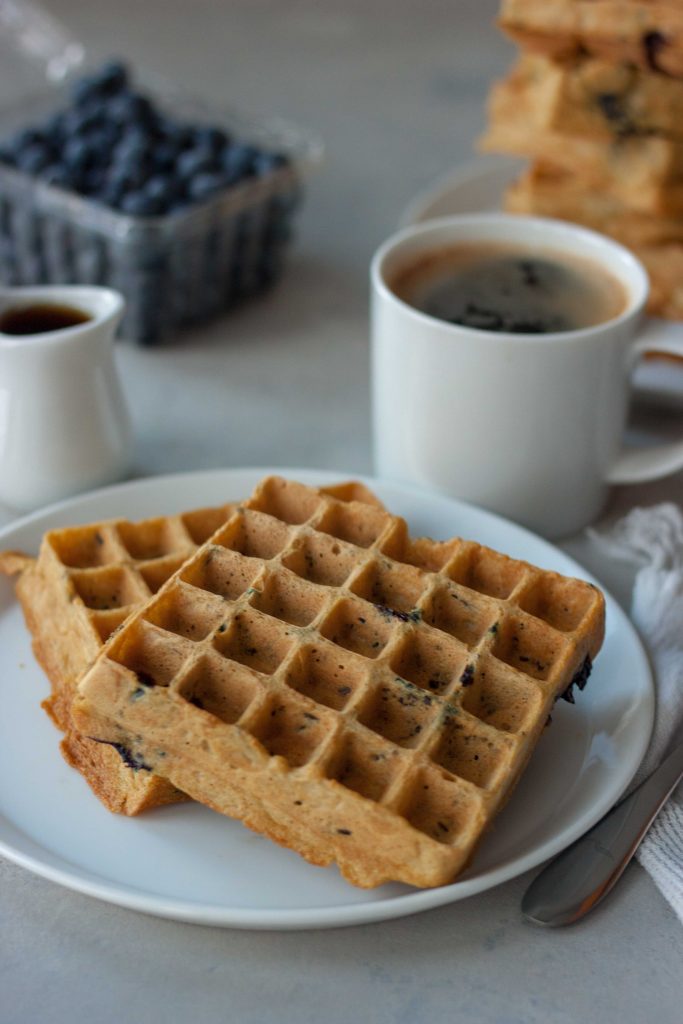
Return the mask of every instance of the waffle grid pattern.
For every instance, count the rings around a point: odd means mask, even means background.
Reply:
[[[236,505],[228,504],[220,507],[201,509],[175,516],[157,517],[137,522],[118,520],[51,531],[46,534],[44,543],[68,580],[79,603],[101,642],[105,642],[111,634],[125,619],[133,608],[147,601],[186,560],[200,546],[230,517]]]
[[[403,880],[429,885],[448,879],[465,863],[481,833],[520,772],[554,698],[564,690],[584,660],[602,608],[602,597],[592,586],[539,570],[470,542],[410,539],[404,521],[381,510],[343,503],[302,485],[271,477],[105,649],[105,659],[84,682],[81,704],[96,696],[108,663],[126,669],[124,710],[119,705],[111,740],[124,728],[128,741],[138,740],[131,754],[162,773],[171,750],[159,750],[154,721],[185,720],[206,745],[219,729],[239,762],[247,745],[250,770],[267,769],[273,758],[283,758],[283,768],[333,788],[334,819],[327,822],[342,870],[360,884],[377,884],[379,866],[362,878],[339,851],[339,836],[350,835],[363,797],[389,813],[394,833],[416,828],[428,853],[438,849],[436,875],[424,879],[406,867]],[[211,792],[201,784],[190,794],[211,804]],[[297,846],[285,828],[287,844]]]
[[[156,593],[172,574],[230,517],[237,505],[233,503],[197,509],[177,515],[159,516],[137,521],[120,519],[52,530],[45,534],[38,567],[49,562],[65,582],[69,601],[76,604],[90,623],[100,642],[104,643],[133,610]],[[355,481],[345,481],[320,490],[341,502],[358,501],[380,507],[377,497],[363,485]],[[57,592],[53,592],[51,600],[58,600]]]
[[[160,776],[134,770],[114,748],[94,742],[78,732],[72,720],[71,707],[79,678],[99,654],[103,644],[132,611],[147,601],[197,548],[233,513],[234,502],[222,506],[197,509],[179,515],[159,516],[135,522],[119,519],[52,530],[45,534],[37,560],[12,552],[0,553],[0,570],[19,577],[16,589],[32,639],[34,651],[51,684],[51,694],[42,704],[64,736],[60,747],[65,758],[84,777],[97,796],[112,811],[134,815],[155,806],[186,798],[177,788]],[[379,506],[376,496],[359,482],[345,481],[324,489],[342,501],[356,500]]]

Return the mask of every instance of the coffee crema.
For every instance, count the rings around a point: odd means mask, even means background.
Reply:
[[[465,242],[423,253],[396,271],[389,281],[390,288],[398,297],[419,311],[443,321],[487,332],[522,334],[550,334],[587,328],[614,319],[625,310],[627,303],[625,289],[616,278],[596,262],[564,253],[496,243],[473,243]]]
[[[92,319],[91,315],[77,308],[66,305],[45,303],[35,303],[27,306],[10,308],[0,315],[0,334],[15,336],[25,336],[62,330],[88,322]]]

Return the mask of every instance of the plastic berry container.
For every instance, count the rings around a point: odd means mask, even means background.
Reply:
[[[205,321],[266,290],[281,277],[296,213],[301,203],[305,178],[322,157],[319,140],[278,119],[263,124],[235,113],[221,111],[186,96],[164,83],[160,85],[136,75],[136,86],[162,116],[171,121],[217,131],[260,153],[279,155],[265,171],[213,190],[212,194],[163,213],[131,213],[112,207],[100,199],[42,179],[40,175],[0,160],[0,282],[11,286],[50,283],[104,284],[123,293],[127,307],[120,334],[141,345],[157,345],[185,326]],[[0,111],[0,143],[45,121],[68,104],[75,79],[84,73],[79,60],[75,75],[70,68],[60,81],[29,102],[24,100]]]

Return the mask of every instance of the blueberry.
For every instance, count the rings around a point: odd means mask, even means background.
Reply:
[[[183,178],[189,180],[199,174],[215,172],[220,168],[213,153],[209,149],[203,148],[195,148],[184,151],[179,157],[177,161],[177,172]]]
[[[83,138],[76,136],[67,141],[64,146],[62,152],[63,161],[67,167],[77,172],[81,171],[93,163],[93,151],[91,145]]]
[[[108,120],[114,123],[125,125],[129,120],[130,104],[129,93],[123,92],[110,100],[106,105],[104,112]]]
[[[17,166],[22,170],[29,174],[38,174],[51,163],[52,155],[50,151],[44,144],[35,142],[21,150],[18,154],[16,160]]]
[[[64,128],[65,114],[61,112],[57,112],[45,120],[42,127],[42,131],[45,138],[53,145],[58,145],[64,138]]]
[[[114,188],[120,189],[125,192],[138,190],[149,179],[149,166],[145,160],[138,163],[122,164],[112,166],[107,177],[107,183],[111,184]]]
[[[154,139],[144,127],[140,125],[133,125],[124,128],[120,136],[117,150],[122,152],[129,151],[142,150],[149,151],[149,148],[154,144]]]
[[[233,184],[254,173],[254,162],[260,156],[260,152],[255,146],[244,144],[236,144],[231,146],[224,152],[222,160],[223,167],[231,184]]]
[[[124,92],[112,99],[106,106],[106,115],[115,122],[123,125],[132,124],[151,127],[158,122],[158,117],[150,100],[138,93]]]
[[[123,197],[129,190],[127,183],[120,180],[115,180],[107,179],[100,188],[98,193],[94,197],[104,204],[114,208],[118,207]]]
[[[44,144],[45,138],[42,132],[34,129],[26,129],[19,132],[14,136],[7,140],[7,145],[15,160],[21,151],[27,149],[35,144]]]
[[[90,106],[85,106],[80,109],[73,109],[66,112],[63,118],[62,127],[63,137],[67,139],[86,134],[102,122],[102,116],[101,111]]]
[[[151,154],[151,162],[155,171],[160,174],[164,174],[175,170],[178,157],[178,151],[170,142],[160,142],[153,147]]]
[[[95,89],[94,79],[90,76],[82,76],[74,82],[71,91],[71,99],[74,105],[79,105],[89,100],[94,95]]]
[[[112,152],[111,163],[111,170],[113,175],[127,177],[136,184],[141,184],[149,175],[153,165],[150,146],[143,141],[124,137]]]
[[[106,122],[89,132],[86,137],[88,142],[97,155],[98,158],[107,163],[111,162],[111,157],[113,150],[121,139],[121,129],[116,125],[110,122]]]
[[[102,99],[117,94],[127,87],[127,72],[124,64],[118,61],[111,61],[104,65],[101,69],[78,79],[74,84],[72,90],[72,100],[76,106],[81,106],[95,99]]]
[[[143,161],[151,159],[152,147],[144,136],[131,133],[122,137],[117,143],[112,152],[112,164],[137,164]]]
[[[120,92],[128,86],[128,72],[125,64],[119,60],[110,60],[100,70],[95,77],[99,84],[100,90],[109,96]]]
[[[199,126],[194,131],[194,145],[198,148],[203,148],[210,151],[215,155],[220,154],[229,143],[229,136],[221,129],[209,126]]]
[[[181,198],[183,192],[182,185],[177,180],[170,176],[158,174],[150,178],[145,184],[143,190],[146,195],[160,203],[164,211],[170,208],[177,200]]]
[[[168,117],[160,119],[158,123],[159,130],[165,142],[169,143],[178,151],[190,149],[195,145],[195,129],[190,125],[184,124]]]
[[[97,195],[103,187],[105,182],[105,172],[97,167],[84,172],[79,183],[79,190],[89,195]]]
[[[153,144],[144,134],[131,131],[127,131],[119,138],[110,151],[110,164],[125,166],[142,162],[150,164]]]
[[[152,216],[157,215],[162,212],[162,205],[159,200],[149,196],[142,191],[136,191],[125,194],[121,199],[119,203],[119,208],[124,212],[133,216]]]
[[[224,173],[208,172],[198,174],[189,180],[186,186],[187,193],[190,198],[194,200],[200,200],[205,199],[215,194],[226,187],[227,181]]]

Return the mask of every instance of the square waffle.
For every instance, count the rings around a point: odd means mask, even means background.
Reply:
[[[77,769],[109,810],[130,815],[186,797],[165,779],[140,770],[126,759],[124,752],[88,739],[75,729],[70,710],[78,679],[97,656],[103,644],[133,610],[145,603],[205,540],[234,512],[234,503],[218,507],[198,509],[175,516],[162,516],[136,522],[121,519],[53,530],[45,534],[37,560],[15,552],[0,553],[0,570],[18,577],[16,589],[32,639],[34,654],[51,682],[51,693],[42,705],[64,735],[60,748],[67,762]],[[326,489],[342,501],[358,500],[381,506],[375,495],[361,484],[351,480]]]
[[[500,152],[533,159],[552,168],[558,168],[573,175],[586,186],[621,201],[634,211],[661,216],[680,216],[683,212],[683,140],[651,135],[624,134],[607,139],[600,136],[574,134],[558,128],[551,130],[535,128],[527,107],[516,90],[503,83],[493,87],[489,108],[490,118],[488,129],[478,145],[486,152]]]
[[[600,192],[573,175],[535,162],[506,190],[505,208],[511,212],[530,213],[573,221],[608,235],[630,248],[683,242],[683,216],[656,217],[630,209],[625,203]]]
[[[528,131],[560,131],[567,134],[601,138],[607,141],[623,136],[656,134],[676,139],[683,138],[683,128],[677,113],[683,101],[683,81],[639,70],[633,66],[583,58],[570,65],[562,64],[541,57],[523,54],[507,77],[494,87],[489,105],[494,120],[513,104],[525,115]]]
[[[80,731],[125,750],[130,762],[163,776],[192,797],[324,865],[336,861],[346,879],[368,888],[392,879],[424,887],[447,883],[464,867],[525,766],[556,698],[575,682],[583,685],[604,635],[604,599],[594,586],[532,567],[471,542],[411,539],[403,519],[359,502],[344,502],[313,488],[272,476],[261,482],[254,493],[144,606],[137,610],[109,640],[80,684],[72,713]]]
[[[675,77],[683,77],[683,8],[678,0],[503,0],[499,23],[510,36],[528,50],[561,59],[573,58],[589,53],[611,61],[627,63]]]

